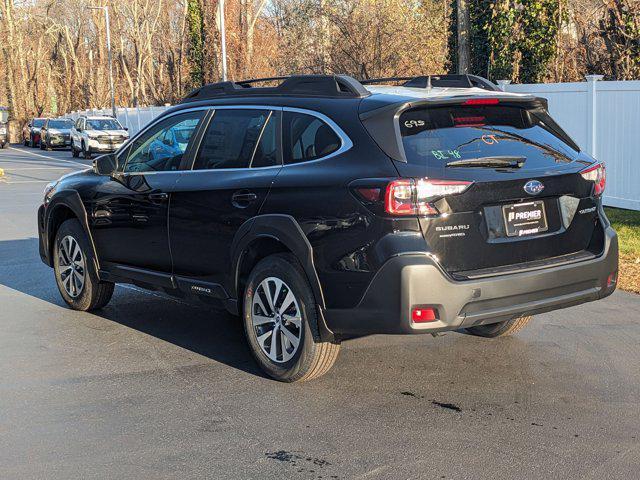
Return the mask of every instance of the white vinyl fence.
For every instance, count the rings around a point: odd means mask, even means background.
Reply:
[[[606,163],[607,173],[607,184],[604,200],[606,205],[629,209],[640,210],[640,81],[601,81],[602,76],[592,75],[587,77],[585,82],[547,84],[533,84],[511,85],[503,81],[498,82],[503,89],[510,92],[533,94],[548,99],[551,114],[583,150]],[[127,108],[118,108],[118,120],[127,127],[132,135],[170,107]],[[80,114],[111,115],[110,109],[73,112],[67,116],[76,119]]]
[[[577,143],[585,151],[606,163],[607,183],[604,199],[606,205],[629,209],[640,210],[640,81],[601,81],[602,76],[592,75],[587,77],[585,82],[569,83],[511,85],[505,82],[498,82],[503,89],[509,92],[533,94],[548,99],[550,112],[553,117]]]

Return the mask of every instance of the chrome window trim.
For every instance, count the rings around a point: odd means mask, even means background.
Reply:
[[[119,150],[122,150],[160,122],[175,115],[187,113],[195,111],[214,111],[214,116],[209,121],[213,120],[216,110],[232,109],[251,110],[264,110],[299,113],[316,117],[327,124],[340,139],[341,145],[336,151],[324,156],[310,161],[264,167],[253,167],[257,169],[266,169],[283,168],[323,161],[342,154],[353,148],[353,143],[346,133],[329,117],[317,111],[294,107],[250,104],[252,105],[212,105],[195,107],[178,110],[169,114],[159,116],[121,146]],[[179,170],[167,172],[163,171],[157,172],[120,172],[124,175],[143,175],[169,173],[187,173],[221,171],[244,171],[253,169],[252,167],[221,169],[202,169],[194,170],[192,164],[191,169],[185,170]],[[120,160],[119,156],[121,152],[117,151],[115,156]],[[202,145],[198,145],[198,153]]]
[[[210,106],[211,110],[236,109],[269,110],[273,111],[277,110],[283,112],[293,112],[312,116],[317,118],[327,124],[340,139],[341,145],[336,151],[322,157],[312,160],[295,163],[270,166],[268,167],[250,167],[222,169],[203,169],[193,170],[193,164],[190,170],[184,170],[181,172],[200,172],[223,171],[241,171],[250,170],[254,168],[265,169],[284,168],[326,160],[335,156],[345,153],[353,147],[353,143],[346,133],[331,119],[327,116],[317,111],[294,107],[262,105],[223,105],[219,106]],[[210,120],[211,122],[215,117],[215,112],[214,115]],[[198,152],[202,146],[199,144]]]

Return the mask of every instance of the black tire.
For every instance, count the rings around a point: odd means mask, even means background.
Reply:
[[[42,150],[46,150],[47,148],[46,144],[46,140],[42,139],[40,141],[40,149]]]
[[[91,159],[91,148],[87,146],[86,146],[84,142],[82,142],[82,150],[83,158],[86,159]]]
[[[512,335],[523,329],[533,317],[531,316],[524,316],[492,324],[482,325],[466,328],[467,332],[473,335],[489,338],[494,338]]]
[[[340,344],[321,341],[318,332],[318,314],[315,299],[304,272],[295,257],[290,254],[276,254],[263,259],[255,266],[250,275],[243,296],[243,321],[246,337],[253,355],[262,370],[274,379],[285,382],[298,382],[307,381],[321,376],[330,370],[337,358],[340,348]],[[286,286],[290,287],[299,308],[298,314],[301,318],[301,328],[297,329],[294,325],[283,319],[282,325],[288,324],[290,329],[297,330],[300,337],[297,349],[291,358],[285,362],[273,361],[258,343],[258,329],[263,327],[254,327],[252,316],[254,293],[259,293],[261,283],[269,277],[274,277],[284,282],[280,295],[276,299],[285,297],[287,293]],[[279,350],[282,354],[282,343]],[[275,328],[270,338],[274,336]],[[286,316],[283,310],[282,317]]]
[[[29,143],[27,139],[23,139],[23,144],[25,147],[29,146]]]
[[[35,148],[36,144],[35,146],[35,142],[33,138],[34,137],[30,137],[29,143],[29,147],[31,148]]]
[[[79,157],[79,153],[72,141],[71,145],[71,149],[72,155],[73,158],[77,158]]]
[[[114,284],[109,282],[101,282],[96,271],[93,252],[88,239],[78,219],[69,219],[62,223],[56,234],[53,255],[55,280],[61,295],[69,307],[75,310],[90,311],[102,308],[110,301],[114,290]],[[63,250],[62,241],[68,237],[72,237],[77,243],[81,251],[84,261],[84,282],[75,297],[68,292],[64,285],[61,271],[64,255],[60,252]]]

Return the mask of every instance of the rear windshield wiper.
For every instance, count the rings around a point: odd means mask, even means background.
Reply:
[[[445,167],[474,167],[503,168],[521,168],[524,164],[527,158],[523,156],[491,156],[489,157],[482,157],[452,161],[447,163]]]

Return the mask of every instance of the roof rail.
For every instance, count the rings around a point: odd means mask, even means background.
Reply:
[[[347,75],[295,75],[291,76],[252,79],[235,82],[227,81],[205,85],[193,91],[183,99],[182,103],[209,99],[226,96],[252,96],[293,95],[315,97],[344,98],[360,98],[370,95],[369,91],[364,88],[360,82]],[[254,87],[254,83],[264,83],[282,81],[279,85],[272,87]]]
[[[466,74],[445,74],[443,75],[427,75],[412,77],[392,77],[361,80],[363,85],[393,82],[404,82],[401,86],[417,88],[444,87],[459,88],[480,88],[491,91],[499,91],[498,87],[488,80],[482,77]]]

